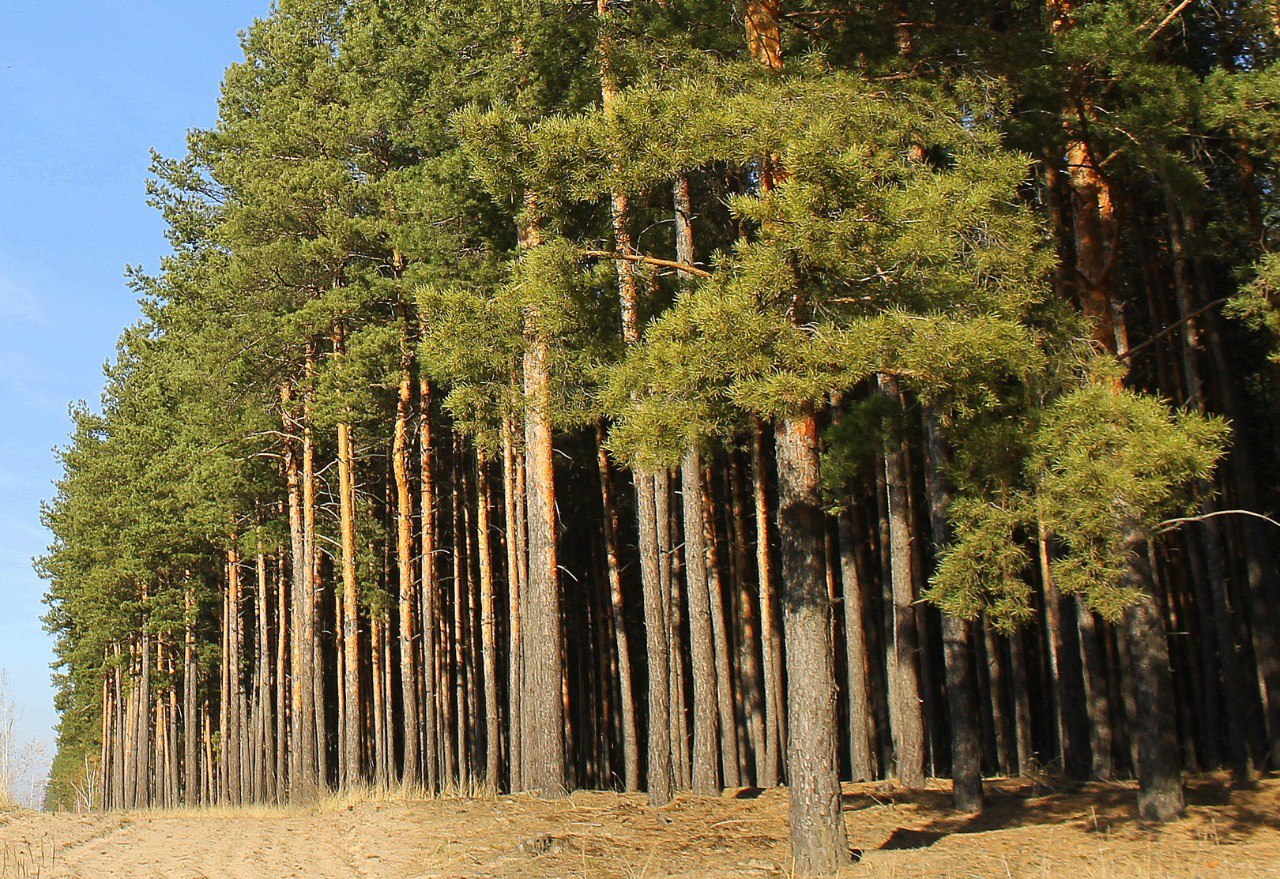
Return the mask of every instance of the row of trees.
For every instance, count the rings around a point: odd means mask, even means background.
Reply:
[[[48,623],[59,639],[61,730],[50,801],[94,789],[105,807],[297,800],[368,784],[460,790],[644,789],[656,805],[680,791],[789,784],[794,858],[805,873],[830,873],[847,861],[839,779],[954,777],[958,808],[982,808],[982,775],[1054,768],[1076,778],[1138,775],[1142,815],[1161,821],[1182,810],[1181,771],[1229,766],[1241,784],[1280,760],[1276,533],[1258,516],[1274,499],[1276,373],[1265,352],[1276,317],[1272,239],[1279,21],[1273,6],[1124,0],[852,5],[684,0],[495,3],[283,0],[243,35],[245,59],[226,73],[217,125],[191,134],[185,157],[155,159],[151,193],[174,247],[157,274],[133,274],[145,318],[123,335],[100,411],[80,407],[47,520],[56,541],[39,565],[51,583]]]

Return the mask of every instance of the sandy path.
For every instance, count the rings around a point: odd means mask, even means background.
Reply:
[[[54,879],[86,879],[107,876],[134,879],[238,879],[243,876],[276,877],[363,876],[339,839],[328,833],[312,819],[280,817],[252,818],[183,818],[138,816],[124,818],[107,832],[61,846],[44,874]]]
[[[527,797],[474,800],[328,802],[310,809],[218,809],[202,812],[82,815],[0,814],[0,879],[503,879],[653,879],[657,877],[766,879],[788,876],[784,791],[715,799],[685,797],[658,811],[647,807],[641,797],[588,793],[552,803]],[[1021,781],[994,784],[990,810],[977,819],[949,814],[942,790],[908,794],[881,786],[849,786],[845,799],[851,842],[861,858],[848,877],[942,879],[1071,877],[1075,879],[1239,879],[1280,875],[1280,781],[1268,780],[1257,791],[1235,792],[1212,780],[1193,785],[1189,817],[1164,829],[1145,828],[1133,819],[1132,791],[1119,785],[1095,785],[1074,794],[1055,794]]]

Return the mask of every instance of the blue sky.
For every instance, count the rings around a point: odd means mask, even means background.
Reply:
[[[67,404],[80,398],[96,403],[101,389],[101,367],[112,355],[118,331],[137,318],[136,304],[122,277],[126,263],[154,268],[167,247],[159,219],[146,205],[144,188],[150,147],[171,155],[181,154],[186,130],[213,122],[222,70],[239,56],[237,32],[268,11],[269,0],[0,0],[0,420],[0,659],[21,709],[20,736],[52,744],[55,716],[50,681],[51,644],[40,623],[44,585],[32,572],[30,560],[49,543],[37,513],[57,474],[52,450],[68,433]]]

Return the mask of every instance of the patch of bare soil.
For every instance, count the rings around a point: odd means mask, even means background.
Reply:
[[[11,812],[0,815],[0,879],[427,879],[570,879],[575,876],[632,879],[738,877],[761,879],[791,875],[784,791],[744,791],[716,799],[684,796],[662,809],[651,809],[640,796],[584,792],[556,802],[532,798],[397,800],[370,796],[328,801],[311,808],[216,809],[190,812],[76,815]],[[1194,879],[1280,876],[1280,780],[1266,779],[1253,791],[1230,790],[1222,778],[1205,778],[1190,784],[1188,817],[1162,828],[1136,821],[1132,786],[1092,784],[1071,792],[1026,780],[992,782],[989,809],[977,818],[950,813],[945,783],[911,794],[886,785],[849,785],[845,792],[846,819],[857,862],[846,877],[936,879],[1063,877],[1082,879]]]

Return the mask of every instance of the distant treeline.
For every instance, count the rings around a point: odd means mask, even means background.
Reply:
[[[1280,763],[1279,529],[1261,518],[1277,501],[1277,257],[1280,6],[1137,0],[898,3],[477,0],[280,0],[242,36],[245,59],[226,72],[217,124],[191,133],[186,156],[155,158],[149,193],[167,223],[173,251],[154,274],[132,274],[145,317],[123,334],[100,407],[80,406],[47,522],[57,539],[39,566],[50,583],[48,624],[59,640],[61,733],[49,804],[99,808],[294,801],[369,784],[433,791],[627,789],[664,804],[677,792],[788,784],[797,867],[824,874],[847,862],[838,780],[954,778],[957,808],[982,808],[982,775],[1052,771],[1077,779],[1137,776],[1143,816],[1162,821],[1182,810],[1181,772],[1229,767],[1241,783]]]

